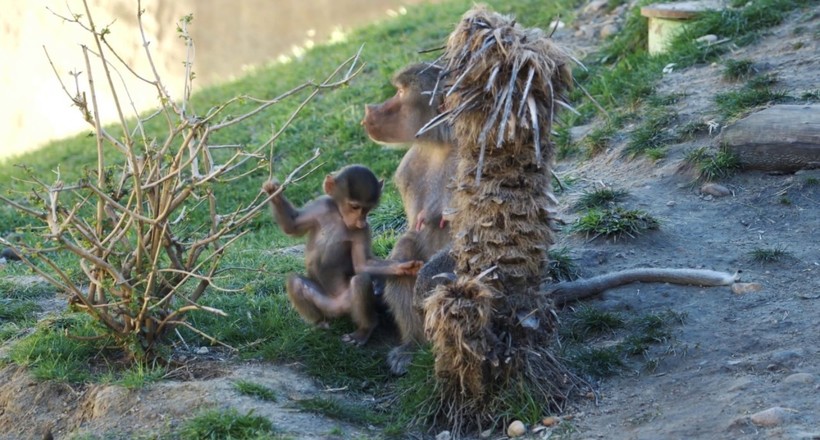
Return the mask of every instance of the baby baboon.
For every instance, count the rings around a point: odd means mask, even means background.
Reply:
[[[366,216],[378,203],[383,185],[367,167],[353,164],[324,179],[324,192],[328,195],[317,198],[297,211],[281,193],[271,199],[271,207],[278,224],[286,234],[294,236],[307,235],[305,254],[307,277],[291,274],[285,287],[293,305],[306,322],[324,327],[328,326],[327,319],[350,315],[358,330],[342,338],[347,342],[359,345],[366,343],[377,323],[371,276],[415,276],[422,265],[422,261],[410,260],[402,262],[377,260],[372,257],[370,231]],[[273,195],[280,186],[273,181],[264,183],[263,190]]]
[[[456,173],[456,153],[449,125],[443,123],[417,136],[418,131],[439,114],[439,108],[442,102],[440,93],[433,94],[440,70],[439,66],[428,64],[414,64],[399,71],[391,81],[397,90],[396,94],[382,104],[366,106],[364,119],[362,123],[371,139],[382,144],[412,144],[395,172],[395,182],[400,193],[410,228],[397,242],[390,258],[398,261],[419,260],[426,261],[450,242],[450,229],[443,214],[451,198],[450,180]],[[413,308],[413,292],[416,276],[392,277],[386,281],[384,297],[395,318],[401,334],[402,345],[390,352],[389,361],[393,372],[399,374],[404,372],[415,344],[424,340],[421,311]]]

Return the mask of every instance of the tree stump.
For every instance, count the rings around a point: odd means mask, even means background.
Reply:
[[[812,105],[776,105],[750,115],[724,128],[718,139],[722,146],[738,157],[742,168],[756,170],[793,172],[802,169],[820,168],[820,104]]]

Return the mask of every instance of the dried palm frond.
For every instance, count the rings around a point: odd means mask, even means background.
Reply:
[[[468,12],[448,39],[444,59],[448,61],[443,73],[454,79],[446,92],[446,107],[458,133],[458,137],[477,140],[473,146],[478,149],[478,165],[475,171],[475,183],[480,184],[487,147],[504,148],[509,153],[521,154],[522,140],[533,149],[531,156],[539,167],[544,164],[543,159],[551,159],[551,151],[544,157],[542,150],[547,146],[556,112],[556,105],[569,108],[565,96],[572,85],[571,65],[572,57],[538,28],[523,28],[511,17],[494,13],[481,5]]]
[[[492,314],[492,301],[496,294],[490,287],[474,279],[466,280],[462,279],[453,284],[437,287],[424,303],[425,315],[425,332],[437,354],[435,364],[436,376],[446,382],[458,384],[457,392],[477,398],[481,398],[484,388],[482,367],[487,355],[492,349],[487,337]]]

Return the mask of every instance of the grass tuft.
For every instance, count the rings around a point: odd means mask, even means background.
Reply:
[[[36,331],[18,342],[10,349],[9,356],[12,361],[29,369],[35,378],[42,380],[57,380],[71,382],[81,382],[92,378],[92,373],[88,367],[92,359],[101,353],[111,342],[109,338],[96,339],[99,329],[90,316],[84,313],[75,313],[60,318],[41,321]],[[67,330],[71,335],[89,339],[77,339],[66,336]]]
[[[590,131],[586,136],[583,141],[586,151],[588,157],[593,157],[605,151],[609,147],[613,137],[617,134],[618,126],[611,123],[607,123]]]
[[[609,347],[601,348],[585,347],[570,355],[569,360],[570,365],[572,366],[582,374],[597,378],[603,378],[612,376],[618,373],[626,366],[621,353],[617,347]]]
[[[246,439],[273,438],[273,424],[266,418],[253,415],[253,409],[246,414],[241,414],[234,408],[226,410],[213,410],[207,411],[185,422],[178,434],[181,440],[223,439],[242,440]]]
[[[38,304],[32,301],[26,300],[0,299],[0,322],[7,321],[19,323],[29,321],[33,319],[36,313],[42,310]]]
[[[569,254],[569,250],[565,247],[561,248],[554,248],[549,250],[549,264],[548,268],[550,277],[553,281],[569,281],[574,280],[580,277],[580,272],[577,266],[572,260]]]
[[[772,80],[764,77],[757,77],[762,79],[756,79],[751,81],[743,88],[739,90],[716,94],[715,99],[719,113],[726,119],[733,119],[757,107],[771,103],[782,102],[786,101],[789,97],[784,91],[774,91],[770,88],[768,82]]]
[[[749,252],[749,254],[754,262],[761,263],[773,263],[781,261],[792,256],[791,253],[787,251],[785,247],[776,247],[772,248],[757,248]]]
[[[633,157],[664,147],[668,143],[675,142],[677,138],[674,133],[669,130],[671,124],[677,119],[677,114],[671,111],[663,109],[652,109],[645,120],[631,134],[630,139],[625,149],[626,154]]]
[[[582,234],[593,239],[602,236],[619,238],[625,235],[633,238],[649,230],[659,229],[660,224],[657,219],[642,210],[627,210],[620,207],[608,209],[601,209],[597,208],[591,209],[571,226],[571,232]]]
[[[298,400],[293,403],[298,407],[303,410],[320,414],[337,420],[360,425],[381,425],[385,423],[387,419],[383,414],[380,414],[369,408],[344,403],[332,398],[322,398],[316,397],[311,399]]]
[[[276,402],[277,398],[276,393],[271,389],[260,384],[244,380],[239,380],[233,383],[234,389],[241,394],[257,398],[261,400],[272,402]]]
[[[623,327],[625,323],[623,319],[618,314],[598,309],[590,306],[583,305],[576,308],[562,331],[565,336],[577,341],[581,341],[591,336],[595,336],[604,333],[610,333],[619,328]]]
[[[584,192],[573,206],[573,210],[582,210],[596,208],[605,208],[613,205],[626,199],[629,194],[628,191],[620,189],[602,188],[588,192]]]
[[[720,150],[712,156],[706,156],[701,158],[697,163],[699,179],[706,181],[713,181],[719,179],[726,178],[734,174],[740,167],[739,159],[733,154],[726,150]]]
[[[750,78],[758,72],[754,67],[754,63],[750,60],[746,59],[740,60],[734,60],[730,59],[725,61],[724,65],[724,69],[722,74],[724,79],[728,81],[732,81],[745,80]]]

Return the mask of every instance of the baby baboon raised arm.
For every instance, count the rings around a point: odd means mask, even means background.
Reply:
[[[324,181],[324,190],[327,195],[317,198],[301,209],[296,209],[281,193],[271,199],[271,207],[278,224],[286,234],[298,236],[307,234],[305,253],[306,277],[290,274],[286,287],[290,301],[305,321],[326,328],[328,319],[349,315],[357,326],[357,331],[343,337],[344,341],[360,345],[366,343],[377,323],[371,276],[402,276],[415,275],[421,266],[421,261],[393,262],[373,259],[371,251],[371,237],[366,215],[378,204],[383,184],[367,167],[353,165],[343,169],[334,176],[329,174]],[[269,194],[273,194],[280,188],[276,182],[266,182],[262,189]]]
[[[397,242],[390,258],[398,261],[417,260],[426,261],[450,242],[450,230],[443,213],[451,198],[450,180],[456,172],[456,152],[449,125],[443,123],[416,137],[417,132],[440,113],[441,94],[433,94],[441,67],[430,64],[414,64],[399,71],[391,81],[397,90],[395,95],[382,104],[366,106],[362,123],[371,139],[382,144],[412,144],[397,169],[394,179],[400,193],[410,228]],[[389,362],[394,373],[400,374],[406,370],[414,344],[424,340],[421,312],[413,307],[413,292],[416,276],[388,278],[385,286],[384,297],[395,318],[402,337],[402,345],[391,351]]]

